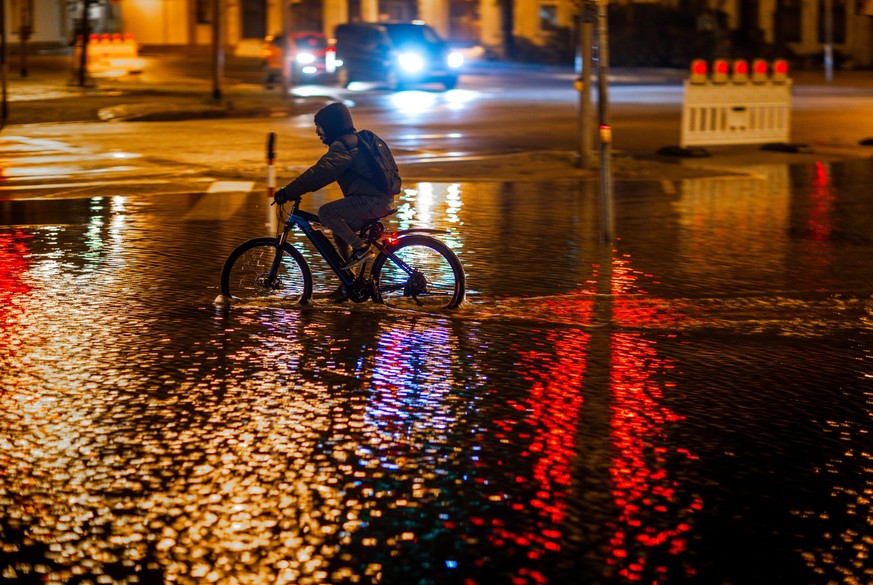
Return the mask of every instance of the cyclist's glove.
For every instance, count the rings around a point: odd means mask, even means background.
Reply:
[[[276,203],[283,204],[290,200],[300,200],[300,195],[293,196],[288,193],[286,184],[286,186],[279,189],[274,193],[274,199]]]

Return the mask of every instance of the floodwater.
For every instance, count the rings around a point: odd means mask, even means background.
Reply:
[[[0,579],[12,583],[371,583],[408,584],[719,583],[863,584],[873,582],[873,440],[873,163],[760,168],[750,177],[615,184],[615,243],[601,244],[598,185],[589,182],[416,184],[404,196],[394,227],[439,226],[467,268],[468,300],[460,310],[429,315],[394,311],[370,304],[222,307],[214,304],[222,261],[238,242],[271,233],[273,217],[261,194],[225,193],[181,197],[128,194],[100,198],[0,203]],[[320,290],[336,286],[310,252]]]

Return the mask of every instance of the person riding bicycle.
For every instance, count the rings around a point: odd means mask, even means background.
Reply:
[[[344,197],[321,206],[318,211],[319,221],[333,232],[338,251],[346,262],[342,268],[349,269],[355,267],[373,256],[371,249],[356,233],[365,223],[382,217],[394,210],[394,197],[376,185],[371,164],[366,158],[367,154],[358,145],[359,141],[350,110],[343,103],[331,103],[317,112],[314,118],[317,135],[329,149],[317,162],[293,180],[275,192],[274,199],[278,203],[300,198],[303,194],[318,191],[336,180]],[[344,300],[346,294],[342,286],[330,296],[335,300]]]

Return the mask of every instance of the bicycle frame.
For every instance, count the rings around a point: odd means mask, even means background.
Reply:
[[[282,257],[282,247],[287,241],[289,234],[294,227],[298,227],[345,285],[350,289],[358,282],[363,281],[366,270],[362,269],[357,277],[351,270],[341,268],[345,261],[323,231],[314,227],[313,223],[321,224],[317,215],[299,209],[299,201],[295,201],[281,232],[277,237],[277,253],[271,268],[271,275],[277,274],[279,264]],[[374,237],[368,238],[364,241],[376,248],[411,277],[416,270],[388,250],[389,245],[406,235],[412,233],[449,233],[445,230],[426,228],[412,228],[388,233],[381,232]],[[382,217],[367,223],[361,231],[371,224],[381,224]]]

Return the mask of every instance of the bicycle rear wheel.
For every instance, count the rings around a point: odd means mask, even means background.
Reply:
[[[376,258],[371,272],[374,284],[374,295],[376,300],[393,307],[415,309],[455,308],[463,301],[465,293],[465,274],[460,260],[444,243],[432,237],[420,234],[403,237]],[[395,261],[392,255],[400,261]]]
[[[312,297],[312,276],[309,266],[300,252],[286,242],[282,249],[282,255],[274,279],[270,278],[272,267],[276,257],[276,238],[257,238],[243,243],[230,254],[224,265],[221,276],[221,284],[222,294],[232,299],[247,301],[273,298],[278,300],[298,302],[304,304]]]

